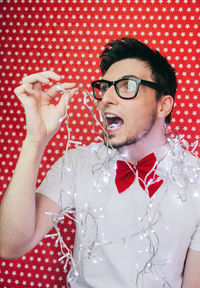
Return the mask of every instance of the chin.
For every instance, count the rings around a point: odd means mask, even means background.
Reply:
[[[138,140],[139,139],[135,138],[129,140],[129,139],[122,141],[118,141],[114,139],[115,137],[114,135],[110,135],[108,140],[106,136],[104,138],[104,142],[105,146],[107,146],[109,148],[119,149],[123,147],[136,144]]]

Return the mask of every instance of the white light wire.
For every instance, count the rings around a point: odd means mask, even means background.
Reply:
[[[153,262],[157,254],[159,246],[159,238],[153,227],[162,220],[162,215],[159,209],[156,210],[152,216],[152,200],[148,197],[146,199],[146,207],[144,207],[144,215],[140,218],[141,223],[144,221],[141,231],[134,232],[121,238],[110,241],[103,241],[99,242],[98,235],[98,227],[97,220],[93,215],[92,211],[89,207],[85,207],[85,210],[77,208],[77,206],[75,211],[75,198],[68,207],[63,208],[61,203],[61,211],[58,213],[51,213],[47,212],[47,214],[52,215],[54,226],[57,233],[45,236],[48,237],[52,237],[57,236],[56,244],[59,242],[62,255],[59,259],[59,261],[66,259],[65,262],[64,269],[67,268],[68,263],[71,262],[71,267],[68,273],[67,280],[68,283],[74,283],[78,276],[78,272],[77,268],[81,260],[82,254],[83,252],[87,252],[88,258],[95,262],[98,261],[93,256],[99,245],[103,246],[112,245],[118,242],[122,242],[126,247],[126,241],[131,238],[141,235],[142,237],[145,236],[148,241],[150,254],[148,259],[143,268],[138,271],[135,285],[138,288],[143,288],[145,275],[148,273],[152,273],[156,277],[162,281],[162,288],[172,288],[163,275],[160,275],[156,268],[159,265]],[[200,172],[198,167],[194,172],[194,178],[190,180],[180,168],[181,164],[184,164],[184,150],[181,149],[183,145],[188,151],[189,145],[182,136],[176,136],[175,140],[167,136],[167,140],[169,145],[168,155],[170,152],[174,158],[174,164],[171,171],[170,180],[176,182],[177,185],[181,186],[173,172],[173,169],[179,168],[178,172],[182,175],[185,185],[189,182],[195,182]],[[74,261],[72,252],[62,238],[58,224],[64,217],[68,217],[81,226],[82,236],[83,243],[79,247],[79,251],[77,261]],[[105,161],[101,164],[93,171],[102,170],[103,167],[106,173],[105,167],[108,167],[109,162],[112,160],[111,153],[108,152],[110,147],[112,151],[116,150],[108,143],[109,137],[107,132],[94,113],[94,107],[96,107],[99,112],[100,119],[106,123],[105,115],[98,108],[91,94],[85,88],[80,88],[84,96],[83,100],[84,104],[92,114],[93,124],[93,129],[96,134],[94,120],[101,128],[104,134],[104,143],[107,148],[107,155]],[[164,175],[160,176],[152,183],[146,183],[149,174],[153,173],[155,174],[157,167],[161,160],[156,162],[150,172],[146,176],[143,181],[140,177],[138,180],[142,181],[145,188],[146,195],[149,196],[148,187],[152,184],[161,180],[168,182],[169,175]],[[88,216],[92,219],[95,230],[94,240],[88,246],[87,237],[86,225]],[[71,141],[70,136],[70,130],[68,124],[68,116],[66,113],[66,125],[68,133],[68,137],[66,149],[68,151],[70,143],[81,144],[79,141]],[[180,152],[178,163],[176,160],[176,155],[173,155],[174,148],[178,148]],[[185,192],[178,191],[181,202],[186,200]],[[194,154],[199,142],[197,140],[192,147],[192,153]],[[135,173],[128,161],[124,160],[135,175]],[[92,106],[88,106],[88,97],[92,102]],[[80,215],[82,215],[85,214],[84,218],[80,220]],[[148,225],[144,224],[146,219],[148,219]],[[62,92],[66,93],[66,90],[62,88]],[[164,199],[167,189],[163,195]],[[61,184],[62,182],[62,172],[61,174]],[[61,189],[61,195],[62,193],[62,187]]]

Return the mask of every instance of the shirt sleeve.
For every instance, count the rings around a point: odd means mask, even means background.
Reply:
[[[190,249],[197,251],[200,251],[200,225],[198,224],[196,229],[192,236],[191,242],[190,245]]]
[[[192,200],[193,204],[193,210],[194,216],[196,220],[196,226],[193,234],[192,235],[190,245],[189,247],[193,250],[198,251],[200,251],[200,175],[197,180],[197,184],[193,191],[193,196]]]
[[[58,160],[54,164],[48,172],[45,178],[35,193],[40,193],[48,197],[57,203],[61,208],[61,209],[73,204],[76,189],[75,182],[75,176],[78,158],[78,151],[74,150],[69,150]]]

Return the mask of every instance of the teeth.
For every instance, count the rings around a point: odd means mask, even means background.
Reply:
[[[113,118],[118,117],[112,114],[106,114],[106,118]]]

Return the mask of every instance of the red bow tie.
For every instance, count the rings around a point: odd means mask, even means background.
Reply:
[[[151,153],[142,159],[136,164],[138,165],[134,165],[128,162],[118,160],[117,163],[115,182],[119,193],[121,193],[127,189],[134,181],[136,176],[136,170],[138,170],[138,177],[140,186],[149,193],[149,197],[152,197],[153,195],[159,188],[163,182],[163,180],[158,180],[159,176],[155,174],[155,170],[157,167],[156,162],[156,158],[154,153]],[[149,182],[151,180],[152,184]]]

